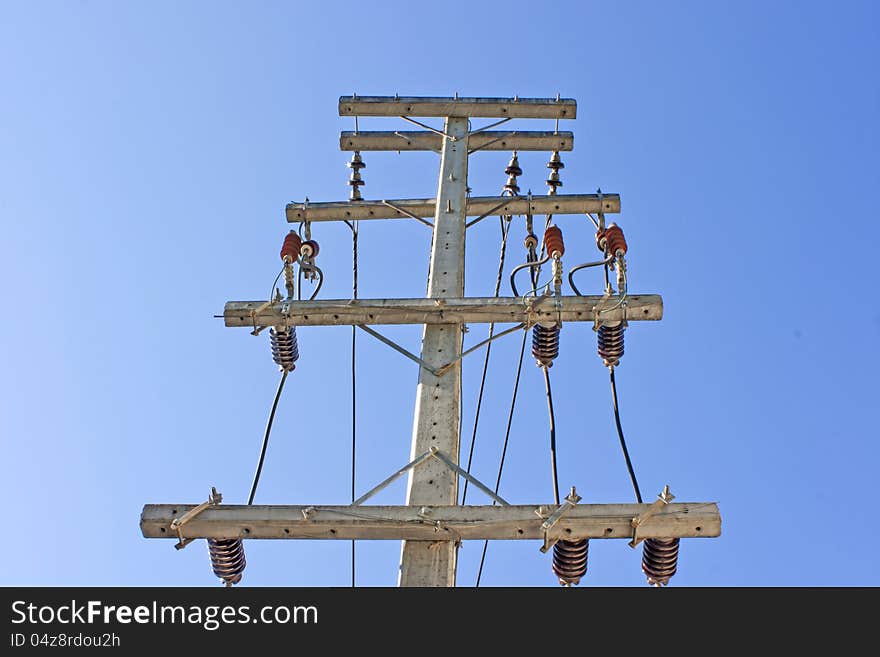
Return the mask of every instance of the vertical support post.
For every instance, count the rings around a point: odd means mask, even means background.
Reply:
[[[427,294],[436,298],[463,296],[468,148],[468,120],[464,117],[448,117],[445,121],[445,132],[451,138],[444,138],[442,150]],[[435,447],[458,462],[460,441],[459,420],[461,397],[461,360],[439,378],[420,367],[415,407],[411,459]],[[452,541],[403,541],[399,583],[402,587],[449,587],[455,585],[457,548]],[[407,505],[456,505],[458,500],[458,476],[437,459],[432,459],[410,473],[407,494]],[[429,364],[439,367],[460,355],[462,347],[462,324],[443,324],[424,327],[421,358]]]

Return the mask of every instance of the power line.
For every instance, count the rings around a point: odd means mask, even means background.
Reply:
[[[520,379],[526,344],[528,336],[528,331],[524,330],[518,362],[513,391],[499,466],[494,489],[494,493],[497,495],[499,490],[512,424]],[[487,550],[488,540],[484,540],[479,567],[475,586],[479,587]]]
[[[549,369],[546,365],[542,367],[548,406],[550,445],[551,469],[555,504],[558,506],[560,502],[557,468],[556,447],[555,415],[554,411],[552,393],[549,374]]]
[[[483,366],[480,385],[476,407],[471,441],[466,469],[466,473],[470,474],[471,470],[480,413],[492,344],[487,345]],[[501,247],[498,271],[494,293],[494,297],[499,297],[506,252],[506,247],[510,226],[510,221],[505,225],[504,217],[499,217],[501,232]],[[464,484],[461,505],[465,504],[468,488],[468,480],[466,479]],[[495,324],[490,323],[488,338],[493,338]]]
[[[610,380],[615,421],[621,447],[632,484],[638,503],[642,503],[642,498],[637,480],[627,447],[620,419],[614,367],[609,367],[610,373]]]
[[[248,500],[248,505],[252,505],[255,496],[262,470],[275,414],[282,391],[288,374],[288,370],[283,370],[268,419],[265,431],[258,463]]]

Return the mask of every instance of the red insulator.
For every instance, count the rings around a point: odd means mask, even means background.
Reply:
[[[288,257],[293,263],[299,258],[302,241],[298,234],[294,231],[290,231],[284,240],[280,255],[283,261]]]
[[[556,226],[550,226],[545,230],[544,238],[545,252],[552,257],[556,253],[561,257],[564,253],[564,244],[561,230]]]
[[[627,244],[622,229],[617,225],[613,223],[607,226],[603,233],[597,233],[597,245],[600,250],[610,255],[615,255],[620,251],[625,254],[627,251]],[[603,246],[603,239],[604,241],[604,249]]]
[[[313,258],[317,256],[319,252],[319,247],[318,243],[314,240],[308,240],[302,243],[302,247],[308,246],[311,250],[310,256]]]

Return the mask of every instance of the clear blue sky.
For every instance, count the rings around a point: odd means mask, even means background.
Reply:
[[[880,98],[877,4],[869,2],[396,3],[8,2],[0,3],[0,201],[4,321],[0,326],[0,411],[3,419],[0,491],[5,502],[2,585],[217,585],[202,543],[177,553],[169,542],[143,540],[137,522],[145,502],[198,502],[216,484],[230,502],[245,502],[277,373],[267,343],[212,318],[227,300],[262,298],[277,271],[285,202],[346,199],[347,155],[338,151],[338,132],[353,127],[335,112],[341,94],[568,96],[579,100],[574,153],[563,154],[565,191],[621,193],[633,292],[663,294],[665,319],[631,326],[618,378],[624,426],[646,498],[668,482],[681,501],[718,500],[724,519],[722,538],[685,540],[675,585],[878,585],[874,484],[880,452],[876,415],[880,327],[877,207]],[[257,501],[267,503],[346,503],[349,498],[349,328],[311,328],[300,331],[301,360],[284,393]],[[607,381],[589,325],[565,326],[561,354],[554,368],[561,484],[575,484],[588,502],[630,502],[632,495],[614,431]],[[360,339],[359,491],[363,492],[409,459],[416,366],[365,336]],[[430,234],[414,221],[362,224],[361,297],[421,296]],[[540,370],[527,361],[501,494],[520,504],[550,500],[545,411]],[[250,541],[246,585],[347,585],[348,543]],[[493,481],[519,341],[512,337],[494,349],[473,472]],[[431,197],[437,188],[435,154],[366,154],[366,198]],[[553,585],[549,561],[533,542],[492,543],[483,580],[486,585]],[[588,585],[643,585],[639,554],[621,541],[593,541]],[[326,278],[323,298],[347,297],[350,290],[350,240],[345,226],[316,226]],[[491,294],[498,254],[498,221],[490,219],[468,233],[468,294]],[[359,584],[395,585],[399,543],[359,543]],[[476,194],[496,194],[503,183],[506,153],[483,153],[472,158],[470,184]],[[586,219],[561,217],[568,266],[595,256]],[[522,186],[544,194],[546,153],[522,156]],[[481,356],[465,367],[464,444],[469,439]],[[481,545],[467,542],[460,556],[459,583],[473,584]],[[416,351],[418,327],[386,331]],[[511,235],[510,263],[523,260],[521,224]],[[382,494],[380,502],[403,503],[403,482]],[[393,129],[375,119],[361,128]]]

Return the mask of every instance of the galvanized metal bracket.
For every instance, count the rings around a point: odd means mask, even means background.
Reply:
[[[657,514],[663,507],[671,502],[675,498],[670,491],[669,485],[666,485],[663,490],[658,496],[657,500],[653,502],[645,512],[638,516],[633,518],[631,522],[632,528],[632,539],[628,544],[631,548],[635,548],[643,539],[638,537],[638,530],[641,525],[651,517]]]
[[[543,533],[543,544],[540,550],[543,554],[547,552],[560,540],[560,537],[551,537],[550,532],[553,528],[567,512],[573,508],[582,498],[578,495],[574,486],[572,486],[569,493],[564,502],[555,509],[544,521],[541,526]],[[543,507],[540,507],[534,511],[538,516],[543,518]]]
[[[360,506],[407,472],[421,465],[431,458],[436,458],[454,472],[468,481],[487,495],[495,502],[503,506],[509,506],[508,502],[499,496],[484,484],[464,470],[434,446],[431,449],[418,456],[412,461],[398,470],[352,503],[352,506]],[[421,518],[427,507],[420,507],[419,514]]]
[[[191,542],[197,539],[191,538],[187,539],[182,535],[182,527],[209,507],[219,505],[222,501],[222,496],[213,486],[208,500],[194,507],[180,517],[173,519],[170,525],[171,531],[176,531],[178,536],[178,542],[174,547],[178,550],[185,548]]]

